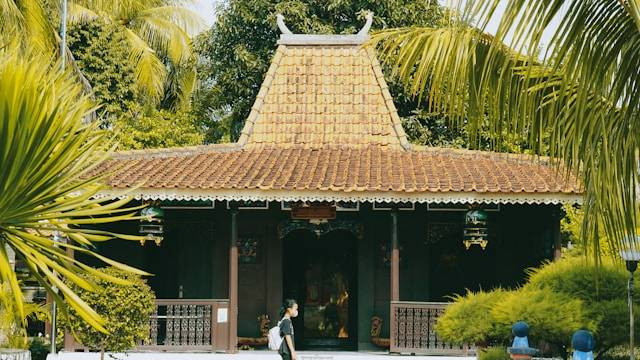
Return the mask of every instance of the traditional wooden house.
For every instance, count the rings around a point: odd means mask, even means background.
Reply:
[[[560,205],[580,202],[580,190],[573,181],[558,176],[550,164],[520,155],[424,147],[409,144],[374,52],[363,46],[371,21],[356,35],[308,35],[291,33],[279,17],[281,35],[274,57],[237,143],[177,148],[120,152],[101,169],[113,171],[105,197],[131,196],[162,211],[162,224],[118,223],[118,231],[150,233],[149,240],[162,240],[160,245],[114,242],[101,246],[102,253],[155,274],[149,281],[158,298],[158,311],[152,319],[152,340],[140,348],[218,350],[235,352],[238,344],[264,344],[258,317],[278,320],[278,308],[285,297],[298,299],[301,315],[294,321],[297,343],[301,348],[366,350],[390,344],[392,352],[455,352],[462,349],[441,343],[431,328],[449,295],[471,289],[517,286],[524,278],[524,269],[554,257],[559,248]]]

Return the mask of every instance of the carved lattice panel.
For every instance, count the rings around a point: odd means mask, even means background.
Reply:
[[[447,304],[441,303],[393,302],[391,308],[392,343],[391,352],[423,354],[459,354],[467,352],[468,346],[458,346],[442,342],[438,337],[435,331],[435,327],[437,320],[443,313]]]

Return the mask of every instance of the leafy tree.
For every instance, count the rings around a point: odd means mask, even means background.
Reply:
[[[493,151],[513,153],[532,153],[529,143],[526,141],[526,137],[507,133],[497,134],[492,133],[487,123],[482,124],[481,128],[475,136],[472,129],[466,124],[460,127],[453,125],[449,119],[445,115],[438,113],[431,113],[421,108],[412,111],[411,115],[407,116],[401,116],[403,127],[409,138],[414,144],[441,147],[466,148],[477,150]]]
[[[355,2],[339,0],[230,0],[221,4],[217,10],[217,21],[209,31],[202,34],[196,39],[196,50],[199,56],[198,74],[202,88],[195,94],[194,111],[208,129],[207,141],[233,141],[237,138],[254,100],[270,63],[279,35],[275,17],[278,12],[285,16],[287,25],[293,32],[306,33],[356,33],[365,23],[365,11],[371,11],[375,14],[372,28],[393,27],[417,24],[424,26],[436,26],[442,18],[442,10],[436,1],[402,0],[368,0]]]
[[[446,113],[459,128],[467,120],[479,130],[487,112],[491,132],[495,134],[508,133],[526,136],[537,152],[542,153],[542,146],[548,133],[549,154],[563,164],[565,169],[581,179],[585,188],[583,238],[594,246],[593,256],[598,256],[598,234],[602,224],[614,251],[622,247],[640,247],[636,235],[638,205],[637,200],[640,142],[640,90],[640,2],[612,0],[584,1],[562,0],[508,0],[502,14],[497,13],[501,0],[482,0],[465,3],[444,27],[416,26],[382,31],[371,40],[378,45],[384,62],[391,66],[401,82],[419,97],[429,97],[430,111]],[[546,52],[538,53],[544,31],[550,31],[552,36]],[[499,19],[495,36],[487,35],[484,30],[492,17]],[[561,24],[554,29],[554,20],[558,18]]]
[[[109,281],[93,275],[83,275],[85,280],[95,283],[99,286],[99,291],[88,291],[71,282],[69,286],[88,304],[99,312],[107,321],[106,329],[108,333],[98,331],[85,322],[75,311],[71,311],[68,315],[61,318],[61,326],[67,329],[84,345],[92,349],[100,350],[102,360],[106,351],[125,351],[133,348],[141,341],[149,338],[149,318],[154,310],[155,295],[144,279],[137,275],[114,268],[99,269],[102,273],[117,279],[126,280],[126,284]]]
[[[99,114],[105,125],[110,125],[116,118],[129,111],[133,103],[138,101],[134,66],[128,58],[129,51],[124,34],[109,24],[99,21],[94,21],[89,23],[79,24],[71,26],[68,33],[69,48],[77,61],[77,65],[91,84],[96,102],[101,105]]]
[[[15,271],[10,266],[6,247],[10,247],[29,270],[34,279],[47,289],[64,313],[70,306],[91,325],[104,331],[104,320],[62,281],[66,279],[87,290],[96,290],[96,285],[83,279],[80,275],[89,273],[105,279],[113,279],[67,255],[67,250],[95,257],[108,264],[140,274],[146,273],[111,260],[91,251],[93,242],[117,238],[137,241],[142,237],[88,229],[81,225],[140,219],[136,214],[139,207],[122,208],[129,200],[107,201],[94,197],[101,188],[100,178],[93,175],[95,170],[109,155],[110,144],[104,132],[97,131],[96,124],[86,125],[83,120],[93,107],[74,78],[59,71],[60,65],[49,58],[11,48],[0,50],[0,167],[0,190],[0,278],[2,283],[9,284],[16,303],[15,312],[20,319],[25,319],[26,313],[22,294]],[[67,242],[53,242],[56,235],[67,238]],[[59,293],[52,292],[53,285],[59,289]]]
[[[135,85],[135,69],[128,56],[129,51],[123,34],[111,24],[98,21],[74,25],[69,32],[69,46],[77,61],[79,68],[87,77],[93,88],[95,99],[101,106],[99,110],[103,126],[115,130],[120,150],[195,145],[203,143],[203,131],[193,116],[185,109],[168,110],[163,108],[159,110],[142,100]],[[169,98],[175,96],[175,91],[165,91],[166,101],[160,102],[166,104],[181,101],[177,98]],[[172,77],[167,86],[174,86],[176,79]]]
[[[198,145],[203,143],[204,133],[200,128],[194,117],[190,112],[184,111],[173,112],[166,110],[160,110],[152,109],[146,112],[141,109],[139,105],[133,108],[115,121],[114,126],[116,133],[116,138],[119,144],[119,150],[153,148]]]

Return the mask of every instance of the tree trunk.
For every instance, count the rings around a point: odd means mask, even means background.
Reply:
[[[31,360],[31,355],[30,351],[21,349],[0,349],[0,360]]]

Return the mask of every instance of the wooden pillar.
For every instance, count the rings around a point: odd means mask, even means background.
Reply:
[[[391,215],[391,274],[391,294],[390,301],[400,301],[399,290],[399,264],[400,258],[399,254],[398,233],[398,214],[397,210],[392,210]]]
[[[271,320],[271,326],[274,326],[279,320],[279,309],[283,301],[283,280],[282,276],[283,272],[283,265],[282,258],[283,254],[282,239],[278,234],[277,227],[273,224],[269,224],[268,231],[266,251],[267,256],[265,260],[267,268],[265,275],[266,285],[266,312],[269,316]]]
[[[229,306],[228,315],[229,333],[228,352],[233,353],[237,353],[237,338],[238,304],[238,255],[237,242],[238,238],[237,217],[238,211],[235,209],[231,209],[231,231],[229,251]]]

